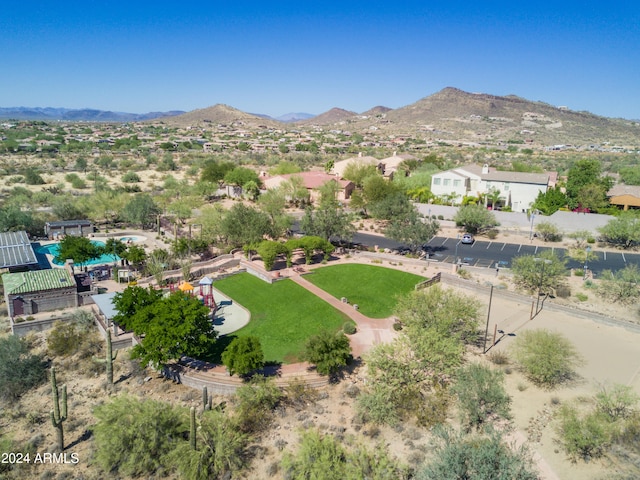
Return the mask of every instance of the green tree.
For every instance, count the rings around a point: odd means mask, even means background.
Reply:
[[[19,205],[5,204],[0,209],[0,231],[6,232],[24,230],[35,236],[41,236],[43,233],[44,222],[36,220],[30,210],[22,210]]]
[[[399,217],[406,217],[414,211],[414,207],[411,203],[406,195],[400,192],[397,192],[372,203],[367,203],[368,211],[373,218],[384,220],[392,220]]]
[[[266,236],[271,236],[273,232],[271,223],[268,215],[254,208],[239,203],[233,205],[229,211],[224,216],[220,225],[222,234],[228,245],[239,246],[258,243]]]
[[[606,187],[610,185],[605,185],[602,183],[592,184],[588,184],[581,187],[578,192],[575,199],[579,206],[590,211],[600,211],[610,206],[607,196],[607,191]]]
[[[598,229],[601,235],[601,239],[608,244],[625,248],[630,248],[640,244],[640,216],[632,212],[623,212],[617,217],[611,220],[604,226]]]
[[[427,219],[418,213],[416,209],[414,209],[405,216],[399,216],[392,219],[387,226],[385,231],[385,235],[393,239],[406,245],[412,252],[416,252],[436,234],[440,227],[439,223],[435,220]]]
[[[131,330],[133,328],[132,319],[138,311],[142,310],[147,307],[152,305],[161,299],[163,294],[161,290],[157,290],[150,286],[146,289],[139,286],[130,286],[121,292],[116,293],[113,300],[113,304],[117,312],[113,319],[113,321],[125,329]]]
[[[113,303],[119,313],[113,319],[140,336],[144,335],[140,343],[133,348],[132,357],[139,358],[144,366],[151,364],[161,366],[183,355],[197,357],[209,350],[216,339],[216,333],[209,318],[209,309],[196,298],[179,291],[171,293],[168,297],[157,298],[151,291],[151,287],[144,293],[144,289],[133,287],[132,293],[115,295]],[[131,298],[141,298],[143,305],[131,305]],[[134,311],[131,316],[125,318],[123,312]]]
[[[286,198],[284,192],[281,188],[267,190],[259,196],[258,203],[260,210],[268,215],[270,219],[273,231],[273,238],[278,238],[284,235],[290,227],[292,223],[292,218],[285,213],[286,203]]]
[[[522,331],[511,348],[513,357],[530,380],[536,384],[550,389],[574,376],[574,368],[582,364],[582,358],[571,342],[561,334],[544,329]]]
[[[260,185],[260,180],[258,174],[254,171],[246,167],[237,167],[225,174],[224,180],[226,184],[240,186],[246,185],[248,182],[253,181],[256,185]]]
[[[349,340],[344,333],[340,332],[336,334],[329,331],[322,331],[322,332],[310,338],[305,345],[305,350],[303,356],[308,362],[315,365],[318,372],[323,375],[332,375],[336,373],[347,364],[351,356],[351,349]]]
[[[95,460],[106,473],[130,476],[143,476],[148,477],[174,469],[173,460],[169,454],[178,446],[188,429],[185,414],[169,404],[153,400],[142,400],[126,395],[119,395],[110,402],[95,407],[94,414],[98,421],[93,429],[96,446]]]
[[[566,206],[568,200],[565,194],[561,191],[560,187],[548,188],[546,192],[540,192],[532,205],[532,209],[539,210],[543,214],[548,216],[551,215],[560,209]]]
[[[106,240],[104,249],[104,253],[112,256],[113,260],[115,261],[115,256],[121,257],[127,249],[127,245],[118,238],[111,237]]]
[[[222,355],[222,361],[231,375],[237,374],[240,376],[244,376],[264,366],[264,356],[259,337],[253,336],[241,336],[235,338],[225,349]]]
[[[200,177],[202,181],[214,183],[218,183],[224,180],[226,174],[235,168],[235,164],[231,162],[223,162],[215,160],[208,160],[203,165]]]
[[[264,263],[265,270],[270,271],[273,267],[278,255],[283,254],[289,254],[290,250],[286,245],[276,241],[262,241],[257,245],[256,250],[262,259]]]
[[[46,366],[41,356],[37,355],[31,353],[26,341],[16,336],[11,335],[0,339],[0,399],[4,401],[15,401],[23,394],[32,388],[42,384],[46,378]]]
[[[480,205],[467,205],[459,208],[456,214],[453,218],[457,226],[464,227],[465,231],[469,233],[477,233],[494,227],[499,225],[493,213]]]
[[[298,175],[292,175],[286,181],[281,184],[281,188],[286,198],[296,206],[300,206],[309,203],[309,192],[305,186],[302,177]]]
[[[357,188],[362,188],[364,183],[365,178],[369,177],[376,176],[383,180],[382,176],[378,174],[377,169],[375,165],[359,163],[360,162],[349,162],[347,165],[342,176],[346,179],[352,181]]]
[[[533,255],[527,255],[516,257],[512,260],[512,270],[515,282],[518,286],[530,292],[538,291],[548,294],[565,282],[566,273],[566,258],[561,259],[549,249],[540,253],[537,257]]]
[[[578,206],[580,192],[586,185],[596,185],[601,187],[603,192],[607,192],[613,184],[611,177],[602,177],[601,163],[595,159],[584,159],[576,162],[569,170],[567,175],[566,194],[572,207]]]
[[[300,223],[301,230],[308,235],[318,236],[326,240],[335,239],[342,241],[350,241],[355,232],[355,228],[351,222],[351,215],[345,212],[343,208],[330,205],[324,205],[314,210],[313,207],[309,207],[305,210],[305,214]]]
[[[620,168],[619,173],[620,177],[623,183],[627,185],[640,185],[640,166],[627,166]]]
[[[87,212],[85,208],[83,208],[81,202],[77,201],[72,197],[68,196],[59,196],[61,197],[56,197],[52,203],[52,212],[55,216],[57,218],[61,220],[75,220],[81,218],[85,218]]]
[[[138,270],[143,262],[146,260],[147,256],[146,250],[142,247],[137,245],[131,245],[122,253],[121,257],[129,263],[134,265],[135,269]]]
[[[509,419],[511,398],[507,393],[504,386],[504,373],[498,370],[494,370],[487,366],[476,363],[472,363],[461,368],[457,374],[456,382],[453,388],[453,393],[457,396],[461,423],[467,429],[479,429],[486,421],[494,416]]]
[[[60,263],[64,263],[67,259],[72,259],[75,265],[83,265],[89,261],[100,257],[104,252],[104,248],[91,242],[88,238],[84,237],[66,236],[60,241],[59,248],[59,253],[56,255],[55,260]]]
[[[415,477],[418,480],[451,480],[470,479],[487,480],[491,479],[510,480],[538,480],[538,475],[534,468],[530,455],[524,448],[513,449],[503,441],[499,433],[492,431],[487,435],[457,433],[449,429],[439,428],[435,432],[439,441],[431,461],[418,471]]]
[[[126,205],[125,203],[122,213],[122,217],[127,221],[133,224],[139,224],[143,229],[156,223],[157,215],[161,213],[161,210],[149,194],[138,194],[132,198]]]

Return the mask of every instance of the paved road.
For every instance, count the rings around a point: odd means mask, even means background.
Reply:
[[[546,250],[552,250],[561,257],[566,255],[566,249],[551,246],[547,247],[532,246],[525,243],[509,243],[477,240],[471,245],[464,245],[454,238],[441,237],[437,236],[428,242],[425,249],[429,254],[430,259],[446,263],[454,263],[457,255],[461,263],[472,266],[496,268],[496,262],[499,267],[509,268],[513,258],[522,255],[537,255]],[[604,270],[619,270],[630,264],[637,264],[640,268],[640,254],[634,253],[596,251],[597,260],[589,261],[588,268],[598,275]],[[404,246],[400,243],[381,236],[358,233],[354,237],[354,242],[369,246],[377,245],[381,249],[397,249]],[[581,268],[584,266],[570,258],[567,263],[567,268]]]

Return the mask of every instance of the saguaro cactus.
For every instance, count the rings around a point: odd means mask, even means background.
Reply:
[[[112,348],[111,331],[107,329],[107,335],[106,339],[107,343],[106,362],[106,368],[107,380],[109,385],[113,385],[113,360],[114,362],[118,354],[113,355]]]
[[[196,437],[196,408],[192,406],[190,409],[190,445],[192,450],[197,450]]]
[[[211,410],[212,404],[212,397],[208,395],[208,390],[206,386],[204,386],[202,392],[203,411],[206,410]]]
[[[66,384],[62,385],[62,412],[60,406],[58,390],[55,373],[55,368],[51,367],[51,380],[54,409],[50,411],[50,415],[52,423],[57,432],[57,437],[58,447],[60,451],[64,451],[64,438],[63,423],[67,418],[67,393]]]

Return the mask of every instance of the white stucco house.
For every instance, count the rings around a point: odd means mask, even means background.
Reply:
[[[452,203],[461,203],[463,196],[484,196],[487,205],[487,195],[495,191],[499,193],[499,205],[509,206],[515,212],[524,212],[528,210],[540,192],[546,192],[551,181],[557,177],[557,172],[532,173],[505,171],[499,171],[486,165],[481,166],[472,164],[437,173],[432,176],[431,191],[435,196],[447,196]]]

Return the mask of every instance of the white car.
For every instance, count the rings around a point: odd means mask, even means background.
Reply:
[[[474,242],[474,237],[470,234],[464,234],[461,239],[461,243],[464,244],[473,244]]]

